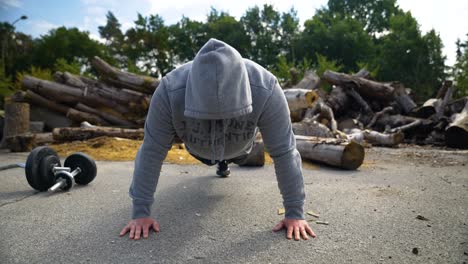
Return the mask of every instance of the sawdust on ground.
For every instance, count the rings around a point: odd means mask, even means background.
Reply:
[[[65,157],[75,152],[83,152],[94,158],[92,159],[103,161],[133,161],[139,148],[142,143],[142,140],[135,140],[112,137],[99,137],[84,141],[77,141],[50,145],[61,157]],[[166,157],[165,162],[176,164],[200,164],[201,162],[196,159],[186,151],[184,144],[174,144]],[[265,164],[273,164],[271,157],[265,152]]]

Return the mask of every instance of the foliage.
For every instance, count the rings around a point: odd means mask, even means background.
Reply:
[[[15,31],[14,27],[7,22],[0,23],[0,46],[5,53],[0,84],[2,92],[25,73],[45,69],[65,71],[89,75],[94,73],[89,62],[93,56],[99,56],[114,66],[136,73],[161,77],[176,67],[193,59],[200,48],[211,38],[223,40],[238,50],[243,57],[253,60],[276,74],[281,83],[293,84],[308,69],[312,67],[320,74],[327,69],[356,73],[362,66],[371,71],[372,76],[381,81],[401,81],[406,87],[411,87],[422,100],[433,95],[446,76],[445,58],[442,53],[443,46],[439,34],[433,30],[422,34],[416,20],[409,12],[405,12],[397,5],[396,0],[329,0],[326,6],[322,7],[301,26],[295,9],[280,13],[273,5],[252,6],[238,19],[227,12],[212,8],[204,21],[197,21],[183,16],[177,23],[168,26],[159,14],[144,16],[138,13],[132,27],[124,32],[118,19],[110,10],[106,15],[106,23],[97,27],[104,44],[92,39],[89,33],[75,28],[58,27],[37,38]],[[458,50],[457,62],[451,73],[459,88],[459,96],[467,93],[467,41],[457,44]]]
[[[454,78],[456,88],[457,87],[456,91],[455,96],[458,97],[468,96],[468,33],[467,38],[462,44],[458,39],[456,43],[457,47],[457,57],[456,62],[452,70],[452,74]]]
[[[76,61],[73,61],[70,63],[65,60],[66,59],[60,58],[54,63],[53,69],[54,71],[67,72],[78,75],[81,73],[81,68],[80,64]]]
[[[24,77],[24,76],[28,75],[39,79],[52,81],[53,77],[52,73],[49,69],[45,69],[33,66],[31,66],[31,67],[28,71],[18,72],[16,76],[15,89],[20,91],[21,87],[21,83]]]
[[[327,70],[329,70],[337,72],[341,70],[344,66],[340,64],[335,60],[330,60],[326,57],[317,53],[316,52],[317,63],[316,68],[316,72],[319,77],[322,77],[324,72]],[[326,91],[330,91],[331,87],[328,83],[324,83],[322,88]]]

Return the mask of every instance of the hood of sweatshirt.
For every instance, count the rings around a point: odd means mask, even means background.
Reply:
[[[191,118],[202,119],[216,120],[233,118],[247,114],[252,112],[252,101],[251,90],[247,70],[242,58],[238,51],[224,42],[214,39],[210,39],[200,50],[195,57],[187,80],[185,99],[185,108],[184,115]]]

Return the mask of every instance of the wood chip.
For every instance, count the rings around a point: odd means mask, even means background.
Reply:
[[[314,223],[324,225],[329,225],[329,223],[324,221],[317,221]]]
[[[307,214],[316,218],[319,218],[320,216],[320,215],[312,211],[308,211]]]
[[[421,215],[417,215],[416,218],[416,219],[425,221],[429,221],[429,219]]]
[[[281,215],[285,214],[285,208],[282,208],[278,209],[278,215]]]

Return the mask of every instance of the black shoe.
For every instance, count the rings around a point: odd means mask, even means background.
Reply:
[[[225,161],[222,161],[218,162],[217,167],[217,169],[216,174],[221,177],[228,177],[230,174],[230,169],[229,169],[227,161],[223,160]]]

